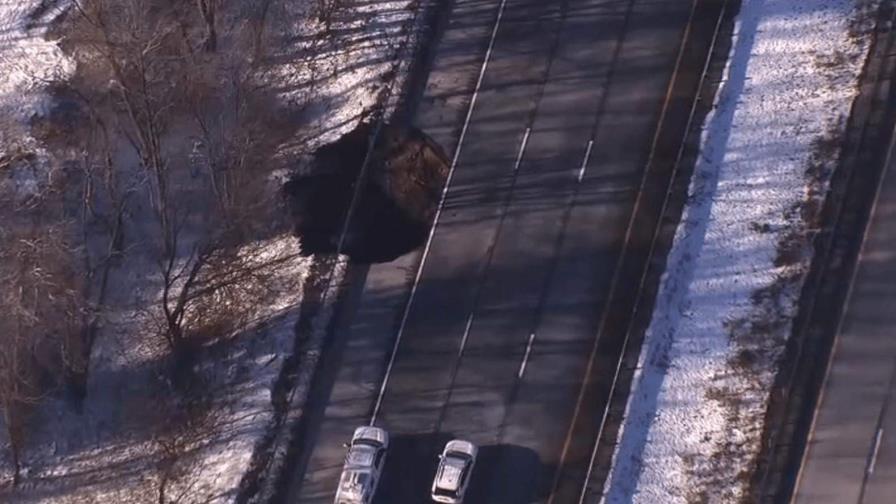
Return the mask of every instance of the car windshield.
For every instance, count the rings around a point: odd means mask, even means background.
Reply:
[[[461,452],[454,451],[450,451],[446,454],[446,458],[459,459],[464,461],[468,461],[472,458],[469,454]]]
[[[368,428],[363,430],[362,432],[356,432],[355,436],[353,437],[352,444],[364,444],[376,447],[380,447],[384,445],[380,439],[384,434]]]

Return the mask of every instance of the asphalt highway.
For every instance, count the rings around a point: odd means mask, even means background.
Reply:
[[[896,340],[893,336],[896,325],[896,254],[892,249],[896,236],[896,135],[894,131],[884,173],[868,226],[847,302],[815,416],[793,500],[794,503],[828,503],[887,504],[896,501]]]
[[[332,503],[347,440],[356,426],[373,423],[390,431],[392,442],[377,503],[429,503],[428,492],[442,445],[456,436],[480,445],[480,456],[467,503],[579,502],[602,412],[582,393],[601,318],[614,282],[627,280],[614,275],[639,188],[691,14],[692,3],[679,0],[457,0],[435,53],[430,76],[414,121],[454,156],[454,173],[431,241],[423,251],[351,272],[353,286],[341,304],[331,345],[321,361],[322,369],[303,428],[303,448],[286,502]]]

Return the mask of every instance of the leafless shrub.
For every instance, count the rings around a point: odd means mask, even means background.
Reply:
[[[161,402],[155,413],[157,420],[153,423],[159,427],[153,441],[158,454],[156,467],[158,472],[155,488],[155,499],[158,504],[173,504],[187,502],[207,502],[212,500],[210,495],[203,495],[203,489],[196,488],[200,479],[196,467],[191,465],[195,452],[201,449],[216,434],[221,420],[220,414],[207,399],[199,398],[183,401],[170,398]]]
[[[271,280],[279,268],[297,257],[297,252],[284,250],[271,254],[266,254],[261,245],[225,246],[223,241],[196,245],[185,259],[177,260],[170,256],[167,264],[163,265],[163,289],[161,301],[162,316],[158,332],[175,352],[187,352],[188,359],[196,346],[232,333],[247,326],[261,303],[268,299]]]

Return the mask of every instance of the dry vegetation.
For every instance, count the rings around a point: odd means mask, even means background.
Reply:
[[[30,409],[39,401],[45,390],[47,378],[53,380],[52,371],[65,361],[68,348],[78,333],[80,301],[79,278],[73,267],[75,254],[66,235],[66,225],[51,224],[38,227],[12,224],[0,236],[0,285],[4,286],[0,294],[0,333],[3,349],[0,353],[0,410],[8,439],[14,468],[14,483],[19,480],[22,451],[25,447],[27,422]]]
[[[118,135],[125,137],[136,155],[138,176],[143,178],[158,232],[156,258],[163,283],[159,309],[163,319],[158,332],[176,354],[187,355],[193,338],[227,334],[239,328],[253,308],[239,305],[238,300],[258,299],[257,291],[271,268],[289,257],[277,258],[265,265],[250,264],[237,248],[269,230],[273,212],[266,196],[271,157],[279,142],[276,115],[272,100],[255,81],[249,45],[233,39],[226,53],[217,53],[218,36],[214,27],[215,3],[199,0],[196,8],[176,2],[82,0],[78,5],[70,41],[81,66],[77,88],[90,109],[114,118]],[[197,181],[185,189],[186,174]]]
[[[0,199],[0,314],[0,413],[15,470],[12,485],[18,485],[32,409],[46,397],[67,390],[77,401],[84,400],[98,328],[106,322],[110,293],[126,293],[130,287],[109,271],[146,269],[158,295],[140,309],[143,330],[165,350],[167,379],[174,397],[157,405],[167,414],[154,438],[160,474],[151,501],[182,502],[185,488],[171,484],[185,470],[179,457],[194,448],[197,431],[208,431],[211,420],[220,418],[205,392],[198,393],[195,374],[200,351],[252,326],[275,290],[296,291],[299,279],[274,278],[283,266],[296,260],[298,249],[265,247],[265,240],[287,231],[277,197],[279,187],[270,176],[284,164],[282,150],[296,134],[296,118],[283,113],[268,82],[267,27],[275,0],[245,1],[237,5],[217,0],[77,0],[54,33],[78,69],[69,81],[52,83],[55,111],[34,121],[31,134],[54,154],[46,164],[36,158],[33,145],[18,145],[20,124],[3,124]],[[343,1],[320,1],[317,16],[330,20]]]
[[[22,454],[26,445],[28,420],[32,409],[40,400],[48,387],[57,384],[53,371],[65,369],[70,362],[69,356],[77,338],[83,305],[81,296],[83,279],[80,274],[74,224],[65,214],[63,193],[66,179],[62,172],[48,167],[32,150],[32,146],[19,140],[25,137],[15,124],[7,123],[2,128],[6,154],[0,161],[4,183],[0,189],[0,216],[4,225],[0,228],[0,311],[0,402],[0,415],[8,443],[13,467],[13,483],[19,482]]]

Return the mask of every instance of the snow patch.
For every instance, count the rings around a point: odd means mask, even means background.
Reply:
[[[7,486],[11,475],[5,449],[0,448],[0,499],[23,503],[158,502],[162,485],[170,502],[232,503],[262,438],[287,434],[276,430],[272,389],[289,355],[302,359],[292,394],[299,405],[306,394],[318,352],[297,348],[295,329],[299,317],[300,289],[271,289],[282,294],[254,315],[256,324],[219,347],[205,349],[198,373],[208,384],[211,400],[191,415],[187,431],[173,428],[170,436],[158,428],[186,425],[170,419],[184,414],[165,369],[168,352],[163,343],[146,329],[147,311],[158,291],[158,269],[149,250],[153,245],[141,239],[150,209],[136,196],[129,209],[126,264],[111,269],[108,309],[104,312],[93,349],[87,396],[79,410],[60,398],[50,397],[37,410],[27,447],[23,483],[16,490]],[[294,142],[309,151],[356,127],[363,110],[375,107],[396,72],[396,49],[415,40],[408,36],[418,1],[352,1],[344,16],[329,24],[310,18],[311,1],[285,1],[276,10],[279,41],[272,59],[280,63],[265,76],[279,90],[283,108],[310,123],[305,137]],[[66,79],[73,71],[72,62],[66,59],[54,42],[45,40],[47,23],[60,14],[68,0],[0,0],[0,112],[11,111],[17,120],[15,133],[10,135],[31,154],[40,151],[39,143],[27,135],[28,121],[52,105],[43,90],[52,81]],[[289,283],[308,278],[310,259],[298,257],[278,270],[278,277]],[[295,237],[277,235],[260,244],[272,257],[299,250]],[[39,190],[40,177],[27,167],[16,173],[14,189],[20,193]],[[322,340],[330,304],[314,319],[315,339]],[[166,462],[166,450],[175,450],[184,456]],[[0,130],[0,158],[6,154],[6,138]],[[340,265],[333,274],[337,286],[344,272]],[[120,162],[134,164],[124,149]]]
[[[27,131],[27,123],[34,117],[46,113],[50,98],[45,93],[47,85],[53,82],[66,79],[74,70],[74,63],[64,55],[56,43],[45,39],[47,24],[59,12],[55,7],[39,16],[34,15],[47,0],[0,0],[0,158],[5,166],[9,162],[10,174],[0,179],[0,194],[7,195],[19,200],[38,194],[47,181],[49,166],[47,153]]]
[[[64,55],[56,43],[45,39],[47,23],[53,17],[45,15],[36,19],[31,16],[47,0],[0,0],[0,105],[4,114],[12,114],[23,122],[36,114],[44,112],[48,101],[44,91],[46,85],[55,81],[66,79],[74,69],[73,62]]]
[[[304,55],[291,59],[271,72],[271,82],[283,90],[280,96],[284,103],[300,104],[311,124],[307,146],[311,150],[335,140],[355,127],[364,112],[375,107],[386,87],[394,77],[395,58],[403,44],[409,43],[408,37],[415,11],[420,8],[419,2],[411,0],[358,2],[348,10],[351,14],[330,22],[310,16],[309,8],[312,2],[291,2],[281,15],[300,20],[289,27],[291,38],[307,41],[298,50]]]

